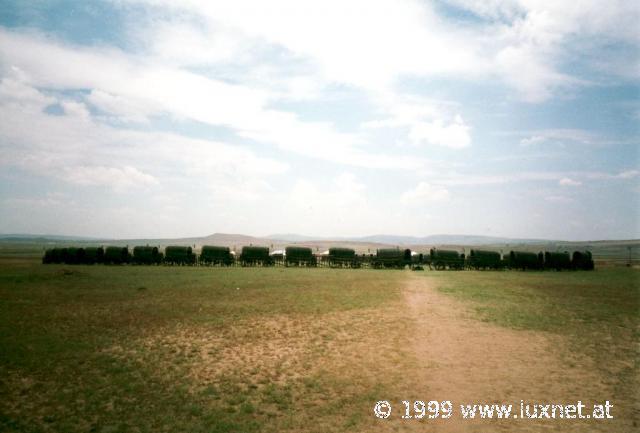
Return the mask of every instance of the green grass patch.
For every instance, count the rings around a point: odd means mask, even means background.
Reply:
[[[404,273],[360,270],[228,268],[42,265],[36,262],[20,262],[0,260],[0,396],[0,432],[60,431],[107,432],[132,431],[247,432],[289,429],[313,431],[341,431],[345,424],[353,425],[359,418],[347,412],[335,417],[322,409],[334,403],[320,399],[321,394],[335,395],[347,389],[357,398],[370,388],[366,379],[354,385],[344,379],[349,373],[328,370],[326,375],[287,375],[287,368],[276,363],[249,368],[255,360],[240,360],[238,371],[218,372],[212,369],[208,383],[201,383],[194,373],[230,354],[225,341],[204,351],[199,344],[207,344],[207,336],[225,335],[268,348],[259,325],[277,319],[292,326],[292,338],[301,338],[306,322],[321,330],[300,344],[305,354],[298,357],[311,370],[321,355],[347,350],[348,340],[339,340],[340,323],[326,322],[338,315],[348,322],[363,312],[380,311],[399,302]],[[176,335],[185,328],[203,338],[198,343],[162,344],[162,335]],[[309,427],[309,412],[317,417],[318,425]],[[269,375],[282,377],[275,382]]]
[[[637,324],[640,313],[640,271],[627,268],[610,268],[591,272],[453,272],[434,274],[439,279],[441,291],[462,300],[469,301],[480,319],[512,328],[565,333],[574,333],[579,331],[575,328],[588,325],[597,326],[627,326],[632,327]]]

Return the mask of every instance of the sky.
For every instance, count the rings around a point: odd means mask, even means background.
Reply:
[[[640,238],[640,20],[640,4],[629,1],[462,0],[182,1],[157,0],[33,1],[4,0],[0,5],[0,233],[28,233],[122,238],[199,237],[216,232],[256,235],[295,233],[316,236],[412,235],[457,234],[573,240]]]

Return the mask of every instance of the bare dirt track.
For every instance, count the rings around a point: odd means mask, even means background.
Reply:
[[[411,340],[412,348],[418,360],[414,375],[420,400],[451,400],[454,406],[454,415],[448,420],[404,420],[402,430],[423,430],[448,432],[469,431],[537,432],[542,431],[581,432],[588,431],[611,431],[621,432],[634,431],[629,408],[623,414],[614,406],[613,413],[619,415],[612,420],[520,419],[498,420],[462,420],[459,405],[473,403],[498,403],[513,404],[518,417],[520,400],[531,403],[575,404],[580,399],[587,407],[612,399],[613,390],[591,358],[577,353],[571,353],[564,337],[548,333],[507,329],[474,319],[465,304],[438,292],[434,278],[422,277],[411,278],[403,294],[407,309],[415,325],[415,333]],[[408,424],[419,424],[422,428],[418,429]]]

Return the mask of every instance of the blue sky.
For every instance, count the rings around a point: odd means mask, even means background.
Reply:
[[[294,233],[323,236],[353,236],[384,233],[421,236],[446,233],[576,240],[640,238],[640,54],[640,6],[626,1],[461,0],[443,1],[224,1],[108,0],[91,2],[57,1],[3,1],[0,16],[0,232],[122,237],[180,237],[222,232],[253,234]]]

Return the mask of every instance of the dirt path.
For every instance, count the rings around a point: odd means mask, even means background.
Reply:
[[[415,373],[417,394],[424,395],[423,400],[451,400],[454,405],[454,415],[448,420],[420,421],[424,427],[428,424],[432,427],[429,431],[455,432],[460,431],[563,431],[629,431],[614,421],[558,420],[462,420],[459,404],[464,403],[512,403],[519,413],[520,401],[569,404],[578,400],[591,404],[612,395],[598,373],[598,368],[589,358],[569,354],[563,337],[537,332],[512,330],[477,321],[463,303],[437,291],[434,279],[418,276],[411,278],[403,297],[417,329],[412,344],[418,363]]]

